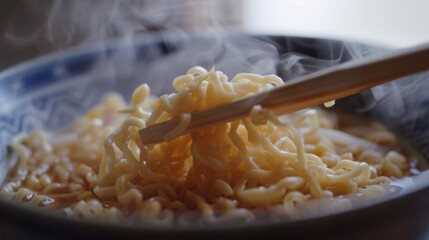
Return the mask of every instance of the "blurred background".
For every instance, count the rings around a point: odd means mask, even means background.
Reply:
[[[194,32],[211,30],[220,31],[230,30],[251,33],[328,38],[353,41],[387,47],[405,47],[428,41],[429,37],[428,25],[429,21],[429,0],[363,0],[355,1],[333,0],[232,0],[120,0],[66,1],[42,0],[0,0],[0,70],[42,55],[76,46],[117,37],[132,37],[148,32],[168,30],[176,30],[186,32]]]

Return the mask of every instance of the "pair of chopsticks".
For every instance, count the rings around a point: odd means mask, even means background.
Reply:
[[[234,102],[209,109],[191,113],[191,122],[183,133],[185,134],[212,126],[246,117],[255,105],[270,109],[276,113],[280,114],[284,114],[355,94],[380,84],[394,80],[407,75],[424,71],[429,69],[429,43],[414,47],[398,50],[382,55],[365,58],[340,64],[287,82],[283,86],[275,88],[271,90],[259,93]],[[163,136],[174,128],[179,124],[180,119],[176,118],[157,124],[152,125],[139,131],[140,136],[144,144],[149,144],[163,141]]]

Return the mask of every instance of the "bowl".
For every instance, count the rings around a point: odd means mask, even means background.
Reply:
[[[37,129],[44,129],[48,131],[58,131],[65,127],[99,101],[104,94],[110,91],[119,91],[128,101],[133,90],[143,82],[148,83],[155,96],[171,92],[171,81],[194,65],[200,65],[209,68],[213,66],[231,76],[241,72],[251,72],[261,74],[276,73],[287,80],[346,61],[387,50],[379,47],[341,41],[287,36],[261,36],[227,33],[212,33],[193,35],[174,32],[162,32],[154,34],[149,34],[133,39],[118,39],[76,48],[23,63],[0,73],[0,182],[4,180],[9,164],[10,144],[14,136]],[[177,239],[198,238],[212,239],[260,237],[266,239],[297,238],[377,239],[381,238],[402,239],[423,239],[429,236],[429,182],[423,175],[414,187],[391,199],[362,208],[334,214],[278,223],[264,222],[235,226],[216,226],[200,228],[187,228],[123,225],[86,220],[80,220],[15,204],[0,198],[0,239],[36,239],[161,238],[173,237]],[[428,75],[423,73],[405,78],[338,101],[336,108],[357,113],[378,120],[395,132],[425,160],[429,162],[429,98],[426,93],[429,89]]]

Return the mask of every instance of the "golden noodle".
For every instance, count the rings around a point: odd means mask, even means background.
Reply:
[[[191,134],[179,136],[190,122],[190,113],[230,102],[283,84],[282,80],[274,75],[263,76],[245,73],[239,74],[229,81],[226,75],[213,69],[209,71],[201,67],[195,67],[173,81],[174,93],[162,96],[156,100],[150,98],[150,89],[145,83],[135,90],[131,100],[132,106],[128,108],[120,96],[114,93],[107,95],[101,104],[93,108],[83,117],[77,120],[68,131],[48,136],[42,130],[16,138],[12,145],[19,159],[11,177],[0,190],[2,196],[19,203],[37,207],[60,210],[70,215],[82,218],[96,218],[111,221],[135,220],[159,224],[172,224],[187,225],[194,221],[207,224],[231,221],[254,221],[261,211],[271,219],[294,218],[300,216],[300,206],[314,199],[324,199],[332,209],[349,209],[353,206],[349,199],[337,197],[351,195],[370,198],[386,195],[392,178],[400,178],[410,174],[410,159],[393,149],[397,148],[396,137],[379,126],[374,128],[368,127],[366,136],[355,136],[337,129],[337,122],[327,113],[322,110],[308,109],[280,117],[275,116],[271,111],[255,106],[248,118],[200,130]],[[167,142],[146,146],[140,141],[138,130],[172,118],[180,118],[182,123],[163,137]]]

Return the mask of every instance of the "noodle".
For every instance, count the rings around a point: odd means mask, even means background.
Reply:
[[[302,214],[307,202],[320,199],[333,209],[351,209],[351,201],[341,196],[357,196],[370,199],[387,195],[392,179],[410,175],[410,160],[404,155],[394,150],[397,146],[395,136],[383,129],[378,128],[383,144],[377,143],[377,135],[355,136],[337,129],[337,123],[323,110],[309,109],[279,117],[268,110],[255,105],[249,117],[180,136],[190,122],[190,113],[230,102],[283,84],[282,80],[274,75],[263,76],[245,73],[239,74],[230,81],[222,72],[195,67],[173,81],[174,93],[162,96],[156,100],[151,98],[149,85],[143,84],[134,91],[131,102],[132,106],[128,108],[120,96],[114,93],[107,95],[102,103],[77,120],[66,132],[48,135],[40,130],[15,139],[11,146],[17,154],[18,161],[11,178],[4,183],[0,191],[0,195],[18,203],[55,210],[80,218],[94,218],[109,221],[137,221],[165,225],[188,225],[194,222],[209,224],[236,221],[248,222],[256,220],[261,214],[273,219],[297,218]],[[164,136],[165,142],[146,146],[141,142],[138,130],[173,118],[180,118],[180,124]]]

